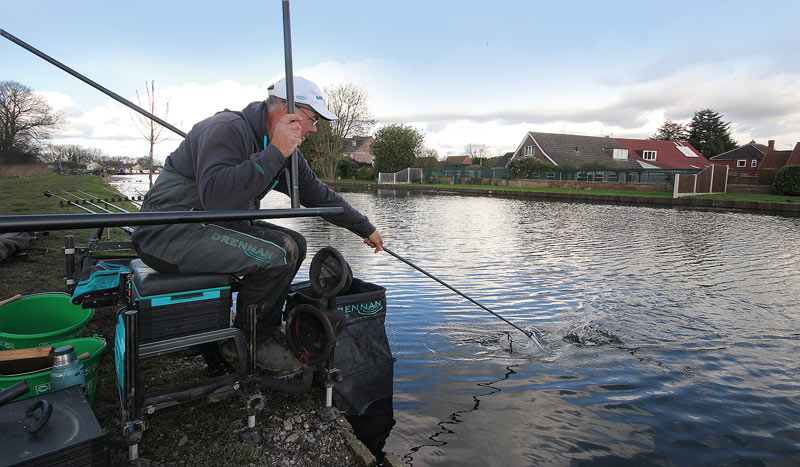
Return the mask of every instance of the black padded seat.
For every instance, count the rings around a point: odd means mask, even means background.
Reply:
[[[132,272],[134,285],[140,297],[146,297],[184,292],[229,286],[235,276],[231,274],[207,273],[175,274],[158,272],[146,265],[139,259],[130,261],[130,268]]]

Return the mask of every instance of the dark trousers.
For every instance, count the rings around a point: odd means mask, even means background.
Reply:
[[[292,230],[262,221],[173,225],[148,238],[147,244],[136,245],[141,258],[149,266],[162,272],[193,273],[229,273],[241,277],[240,288],[237,301],[237,317],[234,325],[244,330],[247,306],[255,304],[258,308],[257,317],[257,339],[259,343],[271,335],[280,324],[283,305],[293,279],[305,258],[306,252],[306,239],[300,234]],[[171,248],[164,244],[165,239],[171,239]]]

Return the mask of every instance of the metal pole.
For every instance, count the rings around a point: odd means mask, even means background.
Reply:
[[[18,216],[0,216],[0,233],[31,231],[58,230],[103,227],[113,227],[137,225],[154,225],[225,221],[322,216],[336,215],[344,213],[344,209],[340,207],[331,208],[273,209],[251,210],[147,212],[103,214],[26,215]]]
[[[395,253],[383,245],[382,249],[391,255],[444,286],[468,300],[498,318],[520,331],[530,339],[544,352],[543,348],[536,338],[532,331],[524,330],[518,326],[463,293],[419,267]]]
[[[292,55],[291,38],[290,11],[289,0],[282,0],[283,12],[284,43],[285,59],[285,72],[287,99],[287,113],[294,113],[295,109],[295,98],[293,82],[293,72]],[[291,184],[290,189],[291,207],[294,209],[300,208],[299,197],[299,188],[298,173],[299,169],[298,162],[299,157],[297,149],[295,149],[291,159]]]
[[[179,135],[185,138],[187,134],[177,128],[115,93],[102,86],[74,70],[5,31],[0,28],[0,35],[20,46],[66,72],[95,88],[124,105],[141,114],[142,114]]]

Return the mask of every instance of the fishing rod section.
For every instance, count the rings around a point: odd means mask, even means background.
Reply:
[[[69,67],[2,29],[0,29],[0,35],[57,67],[87,84],[102,92],[113,99],[150,119],[181,136],[186,138],[186,133],[158,117],[136,105],[78,72]]]
[[[390,249],[383,246],[382,249],[387,253],[427,276],[476,305],[526,335],[542,352],[544,349],[537,339],[533,331],[528,329],[523,329],[490,309],[431,274],[421,268],[408,260],[395,253]]]
[[[54,230],[62,230],[86,228],[146,225],[181,224],[190,223],[305,217],[317,216],[321,217],[342,214],[344,209],[340,207],[324,208],[278,209],[243,210],[197,211],[141,212],[104,214],[98,213],[87,214],[35,215],[0,216],[0,233]],[[74,206],[80,206],[77,202]]]
[[[289,0],[282,0],[284,41],[285,63],[285,70],[287,106],[287,113],[294,113],[295,109],[295,98],[293,82],[293,67],[292,56],[291,35],[290,12]],[[291,208],[299,208],[299,184],[298,175],[299,171],[298,154],[298,150],[295,149],[291,158],[290,164],[291,180],[290,192]]]
[[[90,209],[81,204],[62,197],[53,193],[50,191],[46,191],[43,196],[50,197],[54,197],[66,203],[67,206],[74,206],[79,208],[90,214],[97,214],[97,212]],[[112,212],[98,205],[79,198],[75,195],[65,191],[60,190],[69,196],[73,196],[95,208],[107,213],[112,213]],[[120,226],[120,228],[129,234],[132,234],[134,229],[128,226]]]
[[[185,138],[188,134],[112,91],[99,84],[4,30],[0,28],[0,35],[80,80],[96,89],[122,104],[152,120],[179,135]],[[289,0],[283,0],[283,14],[285,61],[287,92],[287,113],[294,113],[294,98],[290,23]],[[298,175],[299,171],[298,152],[296,148],[290,164],[291,179],[290,196],[292,209],[301,209],[300,203]]]

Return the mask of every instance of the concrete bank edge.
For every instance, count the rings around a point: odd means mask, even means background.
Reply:
[[[354,183],[326,182],[334,189],[349,189],[368,190],[385,189],[427,192],[457,193],[516,198],[547,199],[565,201],[603,202],[658,207],[678,207],[728,209],[771,214],[800,215],[800,204],[755,202],[751,201],[733,201],[693,198],[694,197],[673,198],[609,195],[586,193],[562,193],[515,190],[504,190],[414,186],[406,185],[379,185],[375,183]]]

